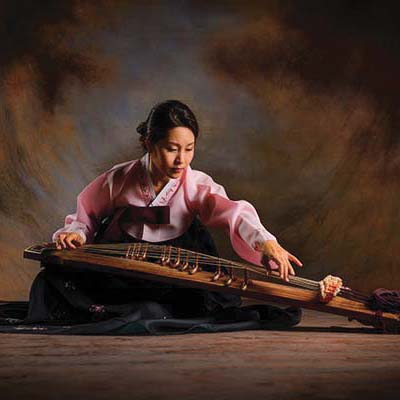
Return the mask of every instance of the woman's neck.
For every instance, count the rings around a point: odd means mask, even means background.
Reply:
[[[153,185],[154,189],[157,195],[160,191],[161,191],[164,186],[168,183],[170,179],[167,175],[161,174],[160,173],[151,161],[151,157],[150,159],[149,168],[149,172]]]

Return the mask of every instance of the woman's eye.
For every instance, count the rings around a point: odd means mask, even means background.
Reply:
[[[167,148],[167,151],[172,152],[177,151],[177,149],[173,148]]]

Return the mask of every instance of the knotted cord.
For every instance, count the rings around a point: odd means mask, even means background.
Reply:
[[[374,310],[378,310],[395,313],[400,313],[400,290],[389,290],[382,288],[377,288],[373,293],[371,298],[369,302],[369,307]]]

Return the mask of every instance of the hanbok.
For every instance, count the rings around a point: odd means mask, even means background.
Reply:
[[[242,299],[238,296],[119,276],[114,274],[71,270],[66,267],[48,266],[39,273],[32,284],[29,302],[8,303],[0,306],[0,332],[14,332],[66,334],[175,334],[180,333],[233,331],[251,329],[286,329],[298,324],[301,318],[301,310],[296,307],[283,308],[265,304],[242,306]],[[245,200],[236,201],[229,199],[224,188],[203,172],[187,168],[179,179],[171,179],[156,196],[149,173],[149,155],[145,154],[141,159],[117,165],[95,179],[78,196],[76,213],[67,216],[64,225],[53,234],[54,241],[61,232],[78,232],[86,243],[139,242],[170,245],[203,253],[218,256],[216,246],[206,227],[218,227],[226,232],[236,253],[245,260],[256,265],[262,265],[260,247],[264,240],[277,240],[261,223],[255,208]]]

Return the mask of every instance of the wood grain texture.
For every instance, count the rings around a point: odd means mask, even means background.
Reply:
[[[310,290],[273,282],[250,279],[246,290],[241,289],[242,279],[236,279],[228,287],[223,278],[214,282],[212,273],[204,271],[197,272],[193,274],[167,266],[163,266],[152,262],[96,254],[84,253],[82,249],[64,251],[45,249],[41,255],[42,248],[38,245],[25,250],[25,257],[40,260],[44,266],[60,265],[73,268],[105,271],[123,274],[135,277],[191,287],[231,293],[258,300],[278,302],[345,316],[349,318],[359,320],[366,324],[378,327],[395,333],[399,333],[400,323],[399,315],[391,313],[383,312],[378,318],[375,311],[371,310],[363,303],[337,296],[328,303],[320,303],[317,291]]]
[[[397,399],[400,388],[400,348],[397,336],[389,335],[369,334],[371,330],[337,316],[307,310],[300,325],[288,331],[253,331],[212,334],[196,334],[155,337],[96,337],[92,336],[0,335],[0,392],[3,399],[29,400],[33,398],[66,400],[107,399],[129,400],[182,399],[204,400],[217,399],[235,400],[272,399],[308,399],[356,400]]]

